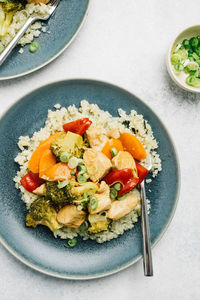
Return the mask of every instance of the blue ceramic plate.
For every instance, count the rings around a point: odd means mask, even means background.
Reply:
[[[46,24],[49,33],[41,33],[39,38],[35,39],[40,43],[40,47],[36,53],[30,53],[28,44],[23,48],[25,53],[21,54],[19,52],[20,47],[18,45],[10,55],[0,68],[0,80],[10,79],[22,76],[28,74],[41,68],[49,63],[62,53],[70,44],[76,36],[84,21],[86,16],[90,0],[61,0],[61,1],[54,14],[44,25]]]
[[[109,111],[113,116],[117,116],[117,108],[122,108],[128,112],[132,109],[143,115],[149,122],[159,143],[159,153],[161,157],[163,170],[149,186],[151,193],[147,192],[147,196],[151,201],[150,227],[151,233],[151,239],[153,246],[160,239],[170,222],[173,216],[177,202],[179,186],[179,168],[177,158],[173,144],[163,124],[151,109],[135,96],[120,88],[107,83],[89,80],[67,80],[50,84],[36,90],[25,96],[9,109],[0,122],[1,155],[0,160],[0,209],[1,213],[0,224],[0,240],[7,249],[25,264],[39,271],[53,276],[72,279],[87,279],[100,277],[115,273],[131,265],[141,258],[142,248],[142,242],[140,222],[131,230],[126,232],[118,238],[102,244],[98,244],[94,241],[83,241],[79,239],[77,246],[73,249],[64,247],[65,241],[53,238],[52,233],[46,228],[42,226],[35,229],[25,227],[25,218],[26,208],[19,195],[19,191],[15,189],[13,179],[19,167],[14,162],[14,158],[19,151],[17,144],[19,135],[31,135],[42,127],[46,118],[48,109],[53,109],[54,104],[59,103],[63,106],[74,104],[78,106],[82,99],[86,99],[91,103],[96,103],[103,109]]]

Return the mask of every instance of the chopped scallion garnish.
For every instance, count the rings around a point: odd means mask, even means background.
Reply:
[[[69,160],[69,154],[66,152],[62,152],[60,156],[60,161],[62,162],[66,162],[66,164]]]
[[[114,147],[110,149],[111,153],[113,157],[116,156],[118,152],[117,153],[116,147],[115,149]]]
[[[59,189],[63,188],[70,182],[68,180],[64,180],[66,181],[59,182],[57,186]]]
[[[113,201],[117,196],[118,192],[115,188],[111,188],[110,191],[110,196]]]
[[[94,196],[93,195],[90,199],[89,204],[92,210],[96,210],[98,206],[98,199]]]
[[[68,245],[71,247],[75,247],[77,243],[77,239],[75,238],[68,240]]]
[[[118,191],[120,191],[121,187],[121,184],[120,183],[116,183],[114,186],[114,188]]]
[[[89,177],[90,176],[86,173],[82,174],[79,173],[77,177],[77,179],[79,183],[83,183],[87,182],[87,180]]]

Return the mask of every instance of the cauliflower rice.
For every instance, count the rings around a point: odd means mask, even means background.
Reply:
[[[15,15],[13,16],[13,20],[10,26],[9,26],[7,34],[4,37],[0,38],[0,53],[7,46],[14,37],[16,34],[24,24],[28,18],[34,14],[36,14],[40,16],[44,16],[47,15],[49,10],[47,5],[43,4],[44,3],[39,4],[35,4],[31,3],[32,4],[27,4],[23,10],[17,11]],[[27,44],[31,43],[35,37],[39,37],[40,34],[42,30],[42,32],[46,32],[46,30],[44,26],[43,27],[41,22],[37,21],[30,26],[24,35],[19,41],[18,44],[22,46],[24,46]]]
[[[144,120],[142,115],[138,115],[135,110],[132,110],[128,116],[122,109],[118,109],[119,117],[113,117],[106,111],[101,110],[96,104],[89,104],[87,100],[82,100],[79,109],[72,105],[67,108],[61,107],[59,103],[55,105],[55,110],[48,110],[48,115],[44,127],[37,132],[34,133],[32,137],[24,136],[20,136],[19,139],[18,145],[21,151],[15,159],[15,162],[19,164],[20,169],[14,179],[16,188],[20,190],[22,199],[26,204],[28,210],[32,202],[38,198],[38,196],[26,191],[20,183],[21,178],[28,172],[28,162],[30,159],[33,152],[41,142],[48,138],[54,132],[63,130],[62,125],[65,123],[88,116],[96,127],[103,127],[108,130],[112,128],[118,128],[120,132],[127,132],[134,133],[136,136],[142,143],[147,153],[147,158],[142,162],[147,165],[150,158],[151,159],[152,167],[152,177],[156,177],[159,171],[161,171],[161,161],[159,155],[156,151],[158,144],[153,135],[151,127],[146,120]],[[88,224],[86,221],[80,228],[74,229],[65,227],[54,232],[54,236],[63,239],[70,239],[79,235],[85,240],[90,239],[95,240],[100,243],[116,238],[124,233],[124,231],[128,230],[134,227],[134,223],[138,221],[141,211],[140,201],[139,203],[133,211],[124,217],[117,221],[113,221],[110,225],[109,230],[94,234],[88,234],[87,230]],[[135,188],[132,192],[140,199],[140,192]]]

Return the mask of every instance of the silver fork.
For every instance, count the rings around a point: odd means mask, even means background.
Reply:
[[[29,17],[25,23],[12,40],[3,51],[0,55],[0,67],[2,64],[11,52],[18,42],[19,40],[24,34],[31,24],[38,20],[44,21],[48,19],[53,13],[58,5],[60,1],[61,0],[51,0],[49,4],[48,3],[49,10],[48,14],[44,16],[41,17],[41,16],[35,14]]]
[[[144,180],[143,180],[140,185],[141,203],[141,213],[142,225],[143,245],[143,255],[144,275],[147,276],[153,276],[153,268],[152,255],[151,246],[150,233],[148,216],[148,212],[146,195],[145,188],[145,184]],[[147,166],[147,169],[150,171],[152,167],[151,162],[150,160],[148,168]]]

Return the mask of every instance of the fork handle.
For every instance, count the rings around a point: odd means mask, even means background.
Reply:
[[[35,20],[35,18],[31,17],[29,18],[28,18],[24,25],[22,27],[11,41],[8,45],[3,51],[0,55],[0,67],[2,64],[11,52],[18,42],[20,38],[21,38],[28,28]]]
[[[143,257],[144,271],[144,275],[147,276],[153,276],[153,270],[152,253],[151,248],[150,233],[148,215],[147,202],[146,197],[144,180],[140,185],[140,189],[142,205],[141,204],[142,216],[141,214],[142,221],[142,225],[143,245]]]

